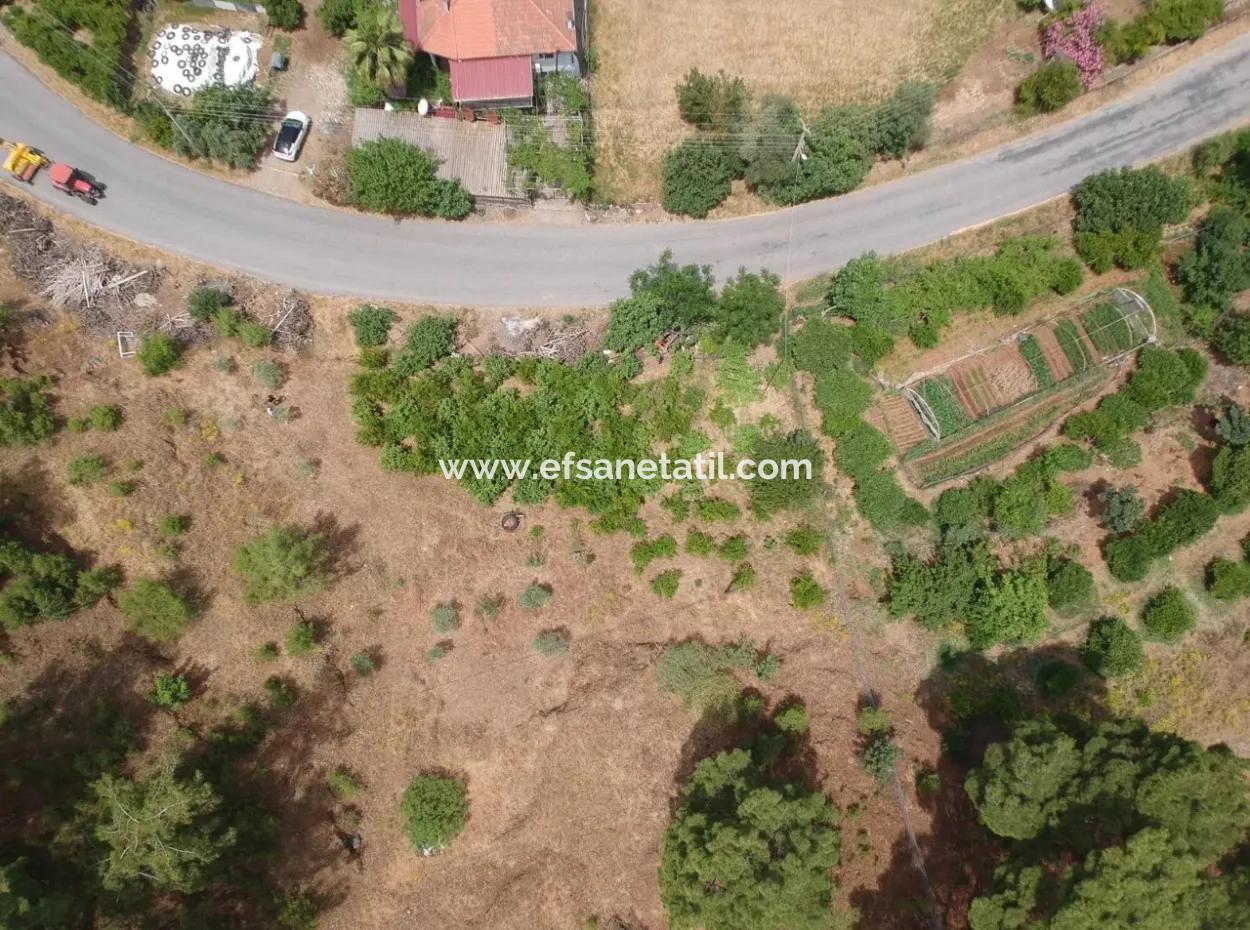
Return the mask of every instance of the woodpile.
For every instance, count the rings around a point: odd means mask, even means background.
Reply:
[[[14,273],[57,307],[75,313],[86,332],[103,334],[136,327],[135,299],[138,294],[154,289],[159,282],[160,269],[134,265],[121,261],[96,246],[82,244],[69,237],[59,235],[53,223],[38,214],[23,201],[0,193],[0,234],[3,238],[3,250]]]

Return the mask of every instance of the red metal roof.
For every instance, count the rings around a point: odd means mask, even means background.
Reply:
[[[458,102],[484,102],[532,98],[534,92],[531,59],[528,55],[503,58],[491,58],[450,62],[450,73],[453,99]]]

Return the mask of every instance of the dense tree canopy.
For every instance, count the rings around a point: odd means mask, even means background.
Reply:
[[[1250,801],[1239,761],[1224,749],[1208,750],[1170,734],[1153,732],[1138,721],[1114,721],[1087,728],[1074,724],[1066,729],[1046,720],[1020,723],[1009,741],[990,746],[980,767],[969,775],[965,786],[985,826],[1010,841],[1008,858],[996,872],[992,890],[973,902],[969,918],[973,930],[1019,930],[1026,927],[1071,930],[1094,928],[1170,930],[1231,930],[1233,923],[1203,922],[1208,917],[1232,913],[1232,896],[1244,894],[1244,876],[1214,874],[1209,867],[1246,841],[1250,827]]]
[[[674,930],[778,930],[827,930],[833,889],[829,871],[840,859],[835,811],[826,798],[797,784],[774,780],[748,750],[736,749],[701,761],[682,790],[682,803],[664,838],[659,876],[661,897]]]

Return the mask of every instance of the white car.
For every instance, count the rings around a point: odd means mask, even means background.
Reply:
[[[279,159],[292,162],[297,160],[310,128],[312,120],[306,114],[300,111],[290,111],[282,122],[273,144],[273,154]]]

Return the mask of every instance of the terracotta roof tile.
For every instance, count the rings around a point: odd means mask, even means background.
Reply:
[[[449,9],[443,0],[401,0],[401,16],[405,25],[405,33],[418,49],[452,60],[464,60],[577,51],[576,31],[568,28],[568,22],[574,18],[573,0],[450,0]]]

